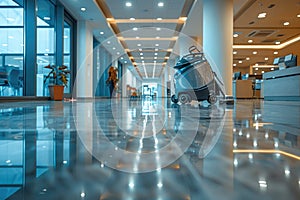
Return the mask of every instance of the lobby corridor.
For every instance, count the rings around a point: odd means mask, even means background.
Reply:
[[[182,105],[172,104],[168,98],[122,99],[103,99],[68,101],[59,101],[13,102],[0,104],[0,199],[21,200],[19,199],[38,200],[82,199],[93,200],[164,200],[269,199],[300,199],[300,102],[290,101],[237,100],[234,105],[218,104],[211,106],[204,101],[200,104]]]

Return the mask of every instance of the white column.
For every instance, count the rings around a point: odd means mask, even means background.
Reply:
[[[233,36],[233,0],[204,0],[203,5],[203,44],[204,52],[207,58],[212,60],[218,69],[223,80],[225,85],[225,91],[227,96],[232,96],[232,66],[233,58],[232,54]]]
[[[78,33],[77,48],[77,71],[75,85],[76,96],[78,97],[85,98],[89,98],[93,97],[94,93],[93,88],[93,34],[91,26],[85,21],[79,21],[78,24],[77,35]]]

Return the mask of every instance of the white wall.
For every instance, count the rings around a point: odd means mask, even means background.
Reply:
[[[77,32],[77,71],[75,83],[74,88],[75,93],[76,91],[76,97],[85,98],[92,98],[93,96],[93,35],[92,28],[89,22],[83,21],[78,21]]]

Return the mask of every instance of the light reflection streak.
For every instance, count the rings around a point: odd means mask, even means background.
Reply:
[[[241,150],[239,149],[235,149],[234,148],[233,153],[261,153],[272,154],[276,154],[278,153],[295,159],[300,160],[300,157],[296,155],[279,150],[271,150],[263,149],[259,150],[251,149],[245,149]]]

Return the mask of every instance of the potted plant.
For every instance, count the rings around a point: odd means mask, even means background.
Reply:
[[[43,67],[51,70],[45,78],[44,83],[48,82],[48,86],[50,94],[51,99],[54,100],[62,100],[63,98],[64,91],[64,87],[67,86],[68,80],[68,75],[70,72],[65,65],[58,66],[49,64],[49,65]]]

